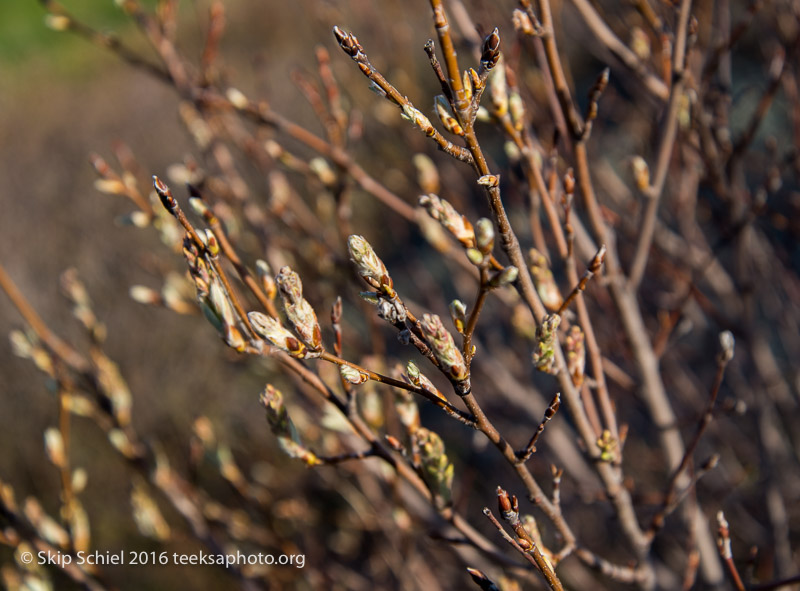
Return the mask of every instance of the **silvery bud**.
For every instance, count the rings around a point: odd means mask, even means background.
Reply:
[[[438,315],[425,314],[421,322],[421,326],[431,349],[442,368],[446,372],[456,381],[463,381],[467,379],[468,373],[461,351],[456,347],[452,336],[443,325]]]
[[[466,317],[466,305],[461,300],[455,299],[450,304],[449,309],[455,328],[459,334],[463,334],[466,327],[467,318]]]
[[[339,368],[340,375],[343,380],[351,384],[358,385],[365,383],[369,380],[369,376],[365,373],[348,365],[341,364]]]
[[[419,203],[421,206],[425,207],[431,217],[436,220],[456,238],[463,246],[468,248],[473,246],[475,238],[473,227],[466,217],[458,213],[452,205],[447,201],[433,194],[420,196]]]
[[[476,245],[479,251],[484,255],[489,254],[493,248],[495,237],[494,227],[492,221],[486,218],[481,218],[476,222],[475,227]]]
[[[287,266],[283,266],[275,278],[283,302],[287,318],[302,341],[313,351],[322,351],[321,331],[316,314],[311,305],[303,298],[302,285],[299,275]]]
[[[396,293],[393,289],[393,283],[384,264],[374,251],[371,246],[362,236],[356,235],[351,235],[348,239],[348,247],[351,260],[355,263],[362,278],[372,287],[383,292],[387,296],[391,298],[395,297]]]
[[[260,312],[255,311],[247,313],[248,318],[254,330],[257,334],[271,343],[275,347],[288,353],[292,356],[298,358],[303,358],[307,356],[308,352],[304,344],[297,339],[291,332],[282,326],[278,320]]]

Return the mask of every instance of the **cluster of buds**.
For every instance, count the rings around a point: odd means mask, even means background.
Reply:
[[[205,256],[218,256],[219,248],[216,239],[212,232],[208,230],[205,236],[207,242],[205,252],[201,253],[191,238],[187,235],[184,240],[183,252],[188,264],[190,275],[195,285],[198,301],[205,316],[220,333],[227,344],[238,351],[244,350],[246,344],[241,332],[237,326],[237,317],[224,285]]]
[[[534,248],[531,248],[529,254],[531,275],[537,290],[538,294],[546,308],[552,311],[558,311],[563,303],[563,298],[553,276],[552,272],[544,255]]]
[[[456,382],[460,393],[465,394],[469,392],[469,373],[461,351],[456,346],[452,336],[444,326],[438,315],[425,314],[420,323],[422,330],[431,349],[441,368],[450,378]]]
[[[317,354],[321,353],[322,349],[321,329],[315,312],[307,300],[303,297],[302,284],[298,274],[289,267],[285,266],[280,269],[279,273],[275,278],[287,318],[293,329],[310,353]]]
[[[466,217],[458,213],[452,205],[447,201],[433,194],[424,195],[419,198],[419,204],[426,209],[428,213],[433,219],[437,221],[448,231],[466,248],[471,248],[475,246],[475,233],[472,225]]]
[[[618,459],[619,445],[618,440],[614,438],[609,430],[605,429],[602,433],[601,437],[597,438],[596,444],[600,451],[600,459],[605,462],[614,462]]]
[[[421,426],[413,434],[415,446],[419,451],[421,473],[429,489],[435,496],[438,502],[445,506],[451,502],[452,492],[452,484],[454,473],[454,467],[445,453],[445,447],[440,435]]]
[[[552,314],[546,316],[536,330],[536,349],[532,356],[534,365],[541,371],[552,374],[556,372],[555,365],[555,348],[557,345],[557,330],[561,320],[560,316]]]
[[[290,457],[302,460],[308,466],[313,466],[321,463],[318,457],[303,444],[283,402],[283,397],[280,391],[276,389],[271,385],[267,385],[261,396],[260,401],[266,410],[267,420],[271,431],[277,437],[281,449]]]

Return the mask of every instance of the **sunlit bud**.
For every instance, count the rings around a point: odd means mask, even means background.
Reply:
[[[472,100],[473,93],[474,91],[472,81],[473,79],[470,70],[464,71],[462,76],[465,98],[465,100],[470,101]]]
[[[60,468],[64,468],[66,465],[66,456],[64,442],[61,433],[58,429],[52,427],[45,430],[44,435],[45,447],[48,457],[53,465]]]
[[[315,312],[312,307],[303,296],[302,285],[299,275],[287,266],[283,266],[275,279],[282,299],[287,318],[295,331],[300,337],[303,343],[313,351],[321,351],[322,346],[320,326]]]
[[[421,427],[413,434],[420,452],[420,457],[424,480],[439,502],[445,505],[449,504],[451,500],[451,490],[454,472],[454,467],[445,453],[444,443],[437,433]]]
[[[428,136],[433,136],[435,133],[435,129],[428,118],[424,114],[409,103],[405,103],[402,107],[402,117],[410,121]]]
[[[209,255],[213,258],[217,258],[219,254],[220,250],[219,243],[213,231],[209,229],[205,229],[205,235],[206,247]]]
[[[536,331],[536,349],[533,354],[532,358],[537,369],[546,373],[555,373],[555,353],[557,330],[561,320],[560,316],[550,314],[545,317]]]
[[[278,442],[282,450],[290,457],[299,459],[309,466],[321,463],[315,454],[303,445],[295,427],[291,420],[283,402],[282,393],[271,385],[267,385],[261,396],[260,400],[266,411],[268,423],[273,434],[278,438]]]
[[[575,386],[579,387],[583,384],[584,378],[586,350],[585,352],[585,338],[583,333],[578,325],[573,325],[570,329],[565,339],[566,357],[567,368],[570,375]]]
[[[297,339],[292,332],[286,329],[275,319],[260,312],[254,311],[248,313],[248,318],[254,330],[257,334],[271,343],[275,347],[288,353],[292,356],[298,358],[306,357],[308,353],[304,344]]]
[[[324,185],[329,187],[335,185],[337,181],[337,177],[330,165],[324,158],[316,157],[309,162],[309,167],[317,176]]]
[[[555,311],[561,308],[563,300],[559,289],[555,282],[553,275],[548,266],[546,258],[537,250],[533,248],[530,251],[530,269],[533,280],[540,298],[548,310]]]
[[[407,315],[406,309],[401,302],[396,299],[388,300],[381,297],[377,305],[378,309],[378,315],[393,325],[397,325],[405,322]]]
[[[496,66],[500,57],[500,38],[498,28],[494,28],[494,30],[484,39],[481,58],[481,67],[486,70],[491,70]]]
[[[511,284],[516,281],[519,275],[519,269],[515,266],[509,266],[496,273],[489,281],[489,286],[493,288],[500,287]]]
[[[449,309],[453,322],[458,333],[463,334],[466,327],[466,305],[461,300],[455,299],[450,304]]]
[[[481,253],[485,255],[489,254],[493,250],[495,235],[494,226],[491,220],[485,218],[481,218],[476,222],[475,226],[476,246]]]
[[[156,291],[148,287],[140,285],[134,285],[129,290],[129,296],[138,303],[148,305],[158,305],[161,301],[161,295]]]
[[[631,27],[630,38],[630,46],[632,50],[643,63],[650,59],[651,53],[651,45],[650,38],[642,28],[637,26]]]
[[[483,253],[479,250],[475,248],[467,248],[466,253],[467,257],[472,264],[479,266],[483,264],[485,257]]]
[[[721,363],[728,363],[733,358],[735,342],[733,335],[730,331],[723,331],[719,336],[719,340],[721,348],[720,359]]]
[[[465,247],[473,247],[475,237],[472,225],[466,217],[458,213],[449,202],[433,194],[420,196],[419,203],[421,206],[425,207],[431,217],[439,222],[446,229]]]
[[[536,34],[536,30],[527,13],[520,9],[514,9],[512,16],[513,25],[515,30],[523,34],[532,36]]]
[[[417,172],[417,182],[424,192],[429,193],[434,193],[438,192],[440,185],[440,180],[437,168],[432,160],[425,154],[419,153],[414,156],[412,160]]]
[[[419,411],[418,406],[411,393],[404,390],[397,390],[395,398],[395,410],[400,421],[409,434],[413,434],[420,426]]]
[[[249,102],[246,96],[242,92],[235,88],[232,87],[226,90],[226,97],[233,106],[238,109],[244,109],[248,106]]]
[[[509,96],[509,101],[508,106],[514,128],[518,131],[520,131],[524,128],[525,120],[525,110],[524,103],[520,95],[517,91],[513,91]]]
[[[650,185],[650,176],[649,167],[646,161],[641,156],[636,156],[632,158],[631,163],[634,178],[637,188],[641,191],[646,191]]]
[[[343,365],[339,365],[339,371],[342,379],[350,384],[359,385],[369,381],[369,375],[350,366],[342,364]]]
[[[277,286],[272,275],[271,270],[267,262],[261,259],[256,261],[256,269],[261,282],[262,289],[270,300],[274,299],[277,293]]]
[[[484,186],[490,188],[498,187],[499,185],[500,179],[499,175],[495,175],[489,174],[480,177],[477,181],[478,185]]]
[[[72,23],[71,19],[65,15],[47,14],[45,17],[45,26],[55,31],[65,31],[69,29]]]
[[[410,361],[407,365],[406,370],[409,380],[413,384],[424,389],[429,392],[434,394],[442,400],[446,400],[442,394],[426,376],[420,372],[417,365]]]
[[[464,381],[468,376],[467,368],[460,350],[455,346],[452,335],[446,330],[438,316],[429,314],[425,314],[420,324],[426,337],[428,343],[444,371],[457,381]]]
[[[371,286],[391,298],[395,297],[396,293],[393,289],[393,283],[384,264],[374,251],[371,246],[362,236],[356,235],[351,235],[348,239],[348,248],[351,261],[356,264],[359,273],[364,280]]]
[[[505,68],[501,66],[493,68],[489,76],[490,95],[494,114],[499,117],[503,117],[508,111],[508,90],[505,72]]]
[[[617,458],[619,444],[617,440],[611,435],[610,431],[606,429],[603,432],[601,436],[596,442],[597,447],[600,449],[600,459],[606,462],[614,462]]]
[[[235,317],[233,309],[229,299],[220,281],[216,280],[211,281],[208,298],[210,306],[222,323],[229,326],[235,324]]]
[[[464,136],[464,131],[459,122],[452,113],[445,97],[441,95],[437,95],[435,98],[435,108],[440,121],[446,130],[450,133],[460,136]]]

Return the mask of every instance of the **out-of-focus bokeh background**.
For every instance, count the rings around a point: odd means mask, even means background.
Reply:
[[[88,155],[98,153],[110,161],[119,141],[129,147],[145,174],[166,175],[168,167],[197,151],[178,116],[175,90],[80,39],[45,28],[43,7],[27,0],[0,4],[0,262],[51,329],[78,346],[87,339],[60,293],[59,277],[66,268],[76,268],[108,330],[106,351],[118,364],[133,393],[134,423],[139,433],[160,444],[178,472],[186,472],[192,426],[199,415],[207,416],[243,469],[270,490],[269,543],[285,550],[293,537],[306,559],[329,577],[301,584],[293,574],[277,575],[275,588],[327,588],[338,577],[340,588],[361,589],[378,580],[388,588],[462,588],[469,583],[444,543],[430,539],[422,543],[441,570],[429,564],[404,580],[401,566],[384,557],[404,551],[385,541],[373,512],[371,481],[350,465],[309,470],[280,454],[256,399],[271,371],[263,364],[246,362],[226,348],[206,321],[133,302],[127,292],[136,283],[158,288],[163,269],[182,269],[182,261],[148,233],[118,222],[133,209],[129,201],[98,193]],[[710,514],[724,505],[737,529],[738,558],[757,544],[766,558],[755,567],[766,578],[797,564],[800,524],[797,356],[800,352],[798,263],[797,100],[788,81],[759,127],[744,174],[753,217],[733,215],[710,179],[683,195],[674,176],[664,226],[701,247],[735,240],[741,220],[752,223],[763,262],[742,273],[734,246],[715,251],[735,279],[733,295],[700,296],[669,341],[664,359],[668,384],[687,438],[698,419],[714,373],[713,352],[718,332],[727,328],[737,336],[737,360],[721,393],[720,425],[698,456],[722,453],[722,467],[704,479],[698,496]],[[330,34],[334,24],[354,29],[376,65],[432,119],[431,97],[439,91],[421,46],[433,33],[427,2],[231,0],[225,3],[227,27],[219,54],[223,79],[319,134],[323,131],[291,77],[291,71],[315,72],[315,45],[327,47],[348,105],[361,112],[364,132],[352,152],[365,169],[412,205],[419,193],[411,156],[424,152],[439,165],[446,196],[474,221],[488,212],[465,167],[456,167],[419,133],[409,133],[393,107],[375,97]],[[0,480],[13,486],[17,500],[36,496],[51,515],[58,514],[59,474],[45,458],[42,432],[57,423],[57,408],[51,386],[29,361],[14,356],[5,334],[24,325],[4,294],[0,296]],[[631,212],[630,157],[640,155],[653,162],[660,112],[615,65],[590,148],[609,221],[617,226],[625,264],[632,256],[640,205]],[[409,224],[396,222],[367,196],[357,194],[353,203],[353,229],[368,236],[414,304],[447,317],[447,302],[457,296],[470,299],[473,288]],[[160,550],[163,546],[143,539],[130,516],[131,472],[91,422],[74,419],[71,463],[88,468],[88,484],[81,497],[92,522],[92,547],[103,550]],[[775,41],[796,38],[797,13],[788,3],[778,3],[752,22],[734,49],[729,131],[734,138],[741,136],[767,84]],[[479,508],[493,504],[494,486],[512,482],[507,469],[467,431],[431,414],[430,424],[440,429],[457,464],[458,507],[490,537]],[[636,499],[644,514],[657,504],[666,479],[654,436],[637,397],[635,381],[626,387],[622,378],[611,386],[622,421],[631,425],[629,452]],[[568,3],[555,2],[561,44],[580,105],[606,60]],[[228,588],[232,576],[216,568],[157,568],[114,567],[107,570],[110,586],[121,589]],[[658,333],[676,304],[681,268],[667,238],[657,243],[640,298],[652,336]],[[582,538],[593,550],[604,550],[607,511],[599,488],[571,483],[565,476],[565,504]],[[487,351],[511,344],[495,361],[510,372],[528,377],[529,343],[500,329],[510,309],[491,303],[485,314]],[[75,0],[66,4],[72,14],[99,30],[113,30],[130,46],[148,52],[141,35],[111,1]],[[178,43],[188,56],[201,54],[208,8],[205,2],[182,2]],[[529,67],[520,82],[531,101],[530,114],[542,144],[551,146],[554,131],[539,76]],[[537,423],[525,408],[525,390],[512,405],[499,396],[487,405],[520,443]],[[347,276],[309,296],[323,319],[338,289],[350,289],[353,340],[367,333],[354,296],[359,286]],[[486,31],[497,24],[511,40],[511,5],[467,1],[473,20]],[[598,329],[607,355],[628,375],[635,375],[619,326],[610,321]],[[638,12],[601,1],[617,34],[627,42]],[[695,3],[700,44],[713,46],[716,4]],[[514,221],[525,228],[527,197],[512,187],[505,193]],[[489,130],[484,137],[491,157],[500,167],[509,164],[498,134]],[[407,360],[388,330],[374,328],[370,338],[383,334],[392,362]],[[538,475],[545,478],[554,459],[545,433]],[[660,553],[684,548],[684,531],[666,535]],[[697,236],[679,213],[686,203],[697,208]],[[171,551],[197,551],[197,542],[177,537],[166,546]],[[729,3],[733,23],[749,18],[744,2]],[[491,366],[477,366],[486,392],[495,384]],[[321,439],[317,407],[308,414],[307,430]],[[514,64],[533,61],[532,51],[515,46]],[[425,526],[408,525],[407,538],[426,538]],[[778,183],[767,185],[764,175],[779,160]],[[611,309],[606,293],[593,292],[600,311]],[[796,42],[786,77],[798,76]],[[0,545],[0,565],[13,560],[11,550]],[[234,504],[236,497],[219,481],[214,486]],[[342,265],[343,251],[331,254],[330,266]],[[56,575],[56,588],[70,588],[68,579]],[[615,560],[625,560],[625,552],[609,546]],[[411,566],[427,556],[409,553]],[[764,198],[766,210],[751,205]],[[530,247],[530,232],[520,237]]]

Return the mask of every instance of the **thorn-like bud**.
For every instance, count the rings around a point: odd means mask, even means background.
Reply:
[[[248,318],[254,330],[257,334],[271,343],[272,345],[296,358],[302,358],[306,357],[308,352],[304,344],[297,339],[295,335],[281,325],[279,321],[261,312],[254,311],[247,314]]]
[[[469,374],[461,352],[455,345],[452,335],[446,329],[438,315],[425,314],[420,324],[430,347],[443,370],[455,380],[460,382],[466,380]]]
[[[461,300],[455,299],[450,304],[449,309],[451,318],[458,333],[463,334],[466,327],[467,318],[466,317],[466,305]]]
[[[495,67],[500,57],[500,38],[498,28],[495,28],[484,40],[481,58],[481,67],[488,71]]]
[[[383,262],[376,254],[371,246],[362,236],[356,235],[351,235],[348,239],[348,248],[351,261],[358,267],[358,272],[365,281],[372,287],[380,291],[384,295],[390,298],[396,297],[396,293],[393,289],[393,283]]]
[[[494,245],[495,235],[494,226],[491,220],[487,218],[481,218],[476,222],[475,227],[476,247],[483,255],[487,255],[491,253]]]

